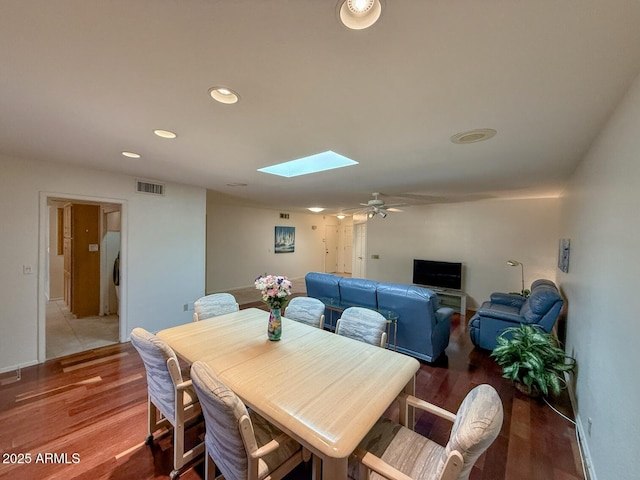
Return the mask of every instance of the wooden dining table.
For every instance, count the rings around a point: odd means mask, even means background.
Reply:
[[[348,457],[370,429],[402,391],[413,395],[419,362],[412,357],[351,339],[282,317],[282,340],[270,342],[267,337],[268,312],[250,307],[233,313],[161,330],[157,335],[173,348],[178,356],[190,363],[200,360],[208,364],[220,379],[241,398],[244,403],[292,437],[322,460],[322,480],[347,480]],[[414,424],[411,413],[409,418],[400,418],[403,423]]]

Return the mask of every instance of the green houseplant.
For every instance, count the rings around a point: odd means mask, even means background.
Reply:
[[[574,358],[567,356],[554,335],[547,333],[538,326],[522,324],[520,326],[507,328],[497,337],[497,345],[491,353],[503,370],[503,377],[512,380],[518,389],[527,395],[536,396],[542,394],[548,397],[549,393],[557,396],[565,385],[564,372],[573,372],[577,366]]]

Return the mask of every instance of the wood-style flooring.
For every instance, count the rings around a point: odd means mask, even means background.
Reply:
[[[134,348],[126,342],[54,360],[22,370],[20,379],[9,373],[0,375],[0,448],[0,479],[133,479],[138,480],[167,479],[171,468],[171,436],[164,437],[152,447],[145,446],[147,397],[144,367]],[[501,434],[487,452],[480,457],[470,476],[470,480],[575,480],[584,478],[574,428],[571,422],[557,414],[541,400],[531,399],[517,392],[500,374],[500,370],[486,352],[475,350],[470,343],[464,321],[455,315],[450,344],[444,357],[435,365],[423,364],[417,376],[417,395],[454,412],[466,393],[477,384],[488,383],[496,388],[503,402],[505,417]],[[416,430],[442,443],[448,438],[450,424],[424,414],[417,418]],[[186,470],[180,477],[185,480],[202,479],[202,463]],[[303,465],[288,476],[287,480],[310,480],[310,470]],[[566,394],[553,402],[559,410],[571,416],[568,398]],[[397,409],[392,405],[386,415],[397,416]],[[260,305],[246,304],[242,307]]]

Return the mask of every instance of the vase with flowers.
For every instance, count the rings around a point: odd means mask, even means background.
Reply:
[[[288,302],[291,292],[292,285],[286,276],[264,275],[256,278],[255,283],[255,288],[261,291],[263,302],[269,307],[270,311],[267,333],[269,340],[274,341],[280,340],[282,332],[281,317],[281,312]]]

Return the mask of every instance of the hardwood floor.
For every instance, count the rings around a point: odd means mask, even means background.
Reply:
[[[171,468],[171,437],[166,435],[151,448],[143,444],[146,433],[146,382],[144,368],[136,350],[128,343],[109,346],[54,360],[23,370],[19,381],[10,373],[0,375],[0,450],[2,456],[0,478],[59,479],[133,479],[138,480],[167,479]],[[423,364],[418,372],[416,389],[418,396],[454,412],[467,392],[477,384],[489,383],[497,389],[503,402],[505,418],[501,434],[489,449],[477,462],[470,476],[470,480],[574,480],[583,478],[574,426],[555,412],[541,400],[530,399],[516,391],[500,374],[499,368],[487,353],[473,349],[463,322],[456,316],[446,357],[433,365]],[[416,430],[443,444],[448,439],[450,424],[423,414],[417,418]],[[310,480],[310,469],[302,465],[288,476],[287,480]],[[187,480],[202,479],[202,463],[185,471],[180,478]],[[571,416],[568,398],[566,394],[553,401],[557,409]],[[397,407],[391,406],[386,415],[397,416]],[[29,456],[30,464],[19,464],[14,462]],[[192,440],[201,432],[192,430]]]

